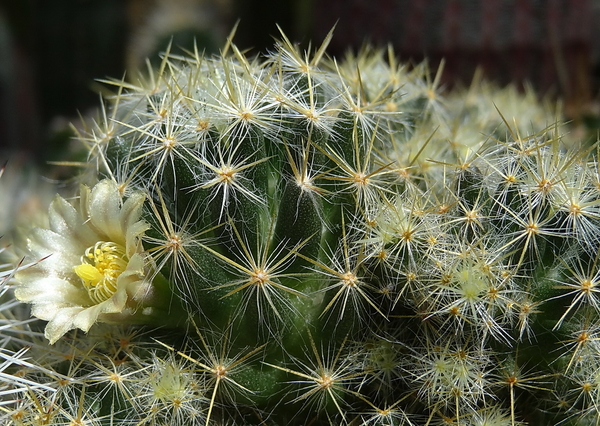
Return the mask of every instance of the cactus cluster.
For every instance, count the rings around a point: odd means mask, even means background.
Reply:
[[[4,274],[0,312],[0,418],[9,425],[346,425],[597,425],[600,421],[600,174],[598,151],[567,140],[554,112],[540,104],[533,95],[475,80],[470,88],[443,92],[439,73],[431,74],[426,65],[401,65],[391,51],[367,49],[338,61],[324,54],[331,33],[318,48],[304,52],[283,36],[268,55],[250,58],[229,41],[219,57],[206,57],[194,50],[184,57],[165,53],[160,67],[130,81],[106,80],[114,94],[107,96],[99,118],[80,131],[78,139],[87,150],[75,199],[54,198],[45,223],[27,231],[22,261]]]

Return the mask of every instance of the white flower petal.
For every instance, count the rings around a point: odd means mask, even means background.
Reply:
[[[74,328],[73,323],[73,318],[77,316],[83,309],[82,307],[71,307],[69,308],[64,308],[57,311],[55,316],[49,321],[45,329],[45,337],[49,340],[50,344],[54,343],[68,331]]]
[[[16,287],[15,291],[15,295],[19,300],[33,304],[33,315],[41,319],[50,320],[54,315],[58,307],[79,305],[83,305],[82,301],[86,301],[89,306],[91,302],[85,290],[79,286],[75,286],[68,280],[60,278],[46,276],[44,272],[43,274],[27,275],[27,280],[23,280],[22,284]]]
[[[145,195],[141,193],[136,193],[138,194],[134,194],[126,200],[121,211],[121,225],[122,229],[127,229],[131,226],[136,222],[139,221],[139,217],[141,216],[141,211],[143,204],[145,200]]]
[[[149,225],[144,222],[138,222],[129,226],[126,231],[126,252],[129,257],[132,257],[135,253],[139,251],[139,247],[141,246],[141,237],[145,231],[149,229]]]
[[[89,246],[93,241],[96,236],[94,232],[88,227],[81,226],[83,221],[82,217],[72,205],[58,195],[50,205],[49,212],[49,226],[56,232],[66,238],[82,242],[85,246]]]
[[[43,256],[53,253],[57,251],[66,252],[70,254],[78,253],[85,245],[77,241],[74,241],[50,229],[35,228],[31,232],[28,244],[28,248],[32,254]]]
[[[110,180],[103,180],[97,184],[92,190],[90,198],[89,211],[89,220],[98,233],[106,235],[106,240],[125,246],[125,236],[121,224],[121,199],[116,184]]]
[[[79,312],[71,318],[72,323],[71,328],[77,328],[84,331],[84,332],[88,332],[92,325],[97,322],[99,316],[102,310],[100,305],[96,305],[86,309]]]
[[[149,229],[149,224],[138,220],[141,215],[142,207],[146,197],[142,194],[133,194],[124,204],[122,210],[121,223],[122,229],[126,231],[125,238],[126,236],[126,253],[130,258],[137,251],[140,244],[140,237],[145,231]]]

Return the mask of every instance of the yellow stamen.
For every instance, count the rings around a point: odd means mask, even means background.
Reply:
[[[103,302],[110,298],[117,290],[117,280],[119,276],[126,268],[127,264],[126,259],[125,250],[121,245],[111,242],[98,241],[94,246],[87,248],[81,259],[81,264],[74,267],[74,271],[81,279],[84,287],[88,292],[89,297],[94,303],[98,304]]]

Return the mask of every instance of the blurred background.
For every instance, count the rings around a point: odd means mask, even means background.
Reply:
[[[445,59],[443,80],[446,87],[468,83],[478,67],[490,78],[501,83],[531,84],[539,95],[563,99],[565,114],[575,124],[593,132],[600,127],[600,0],[196,0],[0,0],[0,151],[19,152],[41,166],[49,160],[63,159],[72,135],[69,125],[98,107],[100,84],[93,79],[111,77],[120,78],[144,66],[146,56],[154,60],[172,37],[174,46],[189,48],[194,40],[209,53],[217,53],[236,21],[240,22],[234,41],[240,47],[257,54],[270,48],[279,33],[276,24],[294,41],[306,46],[311,39],[318,45],[332,27],[337,26],[328,52],[339,57],[368,43],[377,46],[391,45],[403,61],[418,62],[428,57],[434,70],[441,59]]]

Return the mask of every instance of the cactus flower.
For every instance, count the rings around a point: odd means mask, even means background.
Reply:
[[[145,195],[139,193],[122,202],[116,184],[109,180],[102,180],[91,190],[85,186],[81,187],[80,205],[78,210],[60,196],[56,196],[49,209],[49,229],[35,228],[28,241],[28,248],[32,258],[41,259],[35,266],[20,271],[17,275],[16,297],[21,301],[32,304],[32,315],[48,322],[45,331],[46,337],[53,343],[71,329],[78,328],[87,332],[96,321],[110,321],[135,310],[139,301],[148,297],[151,287],[145,280],[148,270],[140,239],[148,226],[139,218]]]

